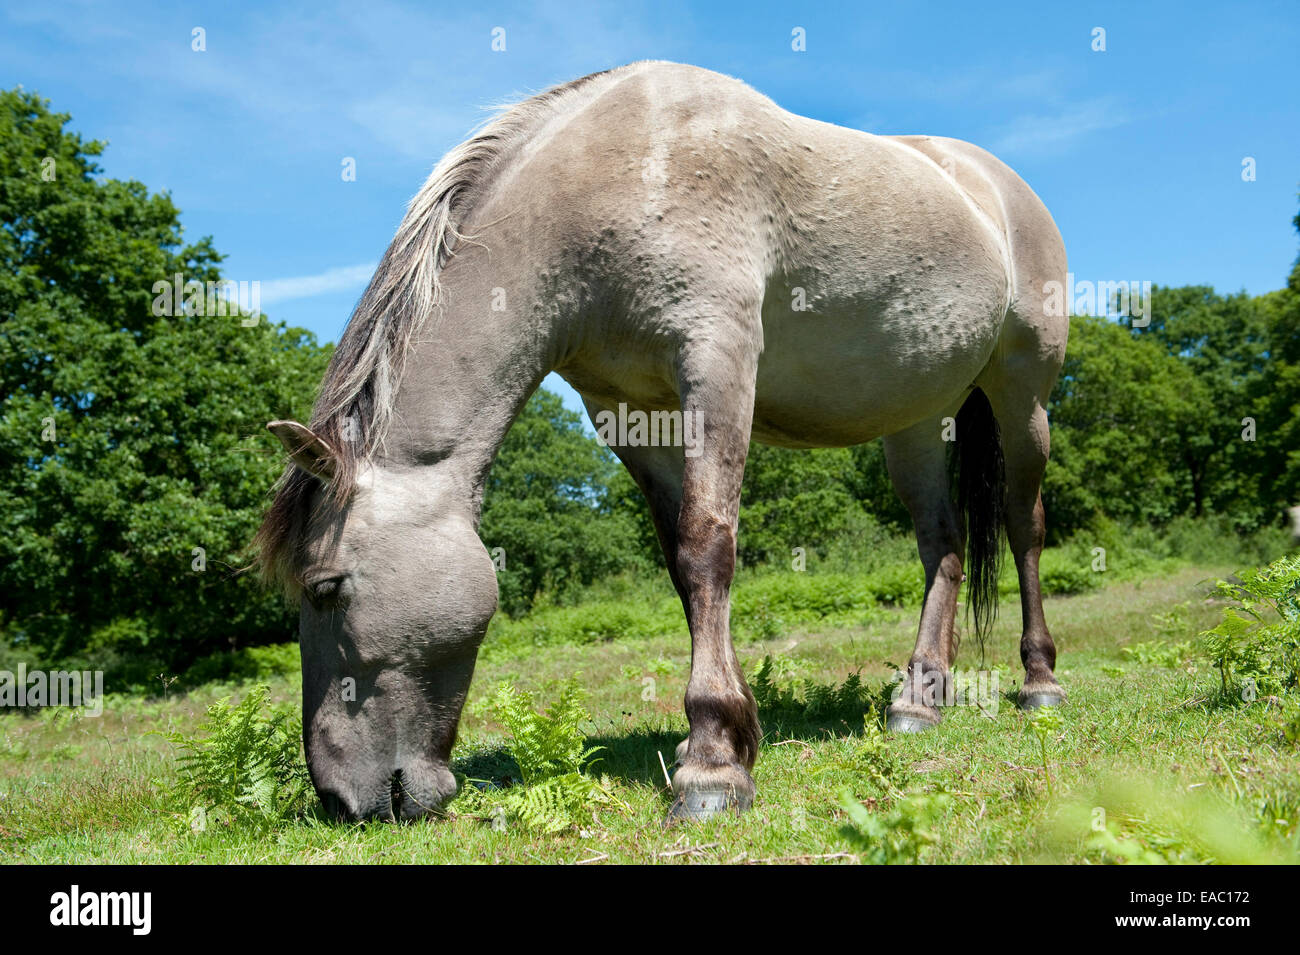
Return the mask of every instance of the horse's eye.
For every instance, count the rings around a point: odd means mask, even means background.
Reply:
[[[331,606],[337,602],[343,591],[344,576],[323,579],[312,582],[307,585],[306,591],[309,601],[318,609]]]

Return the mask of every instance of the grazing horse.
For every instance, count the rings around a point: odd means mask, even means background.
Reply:
[[[756,706],[729,637],[729,605],[742,477],[750,440],[797,448],[855,445],[882,436],[890,475],[913,519],[927,584],[910,674],[887,713],[891,731],[934,727],[956,650],[955,614],[964,574],[979,636],[991,622],[1003,528],[1016,564],[1023,610],[1021,706],[1063,701],[1040,597],[1037,566],[1045,534],[1039,486],[1048,457],[1046,401],[1064,358],[1068,316],[1052,303],[1067,277],[1063,242],[1046,208],[1015,172],[976,146],[946,138],[877,136],[793,115],[735,79],[682,64],[643,62],[573,80],[508,108],[445,157],[416,195],[333,353],[310,423],[270,422],[291,459],[258,536],[262,568],[300,603],[305,748],[313,781],[328,810],[345,819],[418,817],[439,807],[456,793],[449,759],[481,640],[498,601],[494,566],[476,533],[485,476],[515,416],[546,375],[555,370],[581,394],[593,419],[605,412],[680,413],[701,426],[692,447],[629,439],[612,447],[645,494],[689,626],[693,659],[684,703],[691,730],[679,751],[670,820],[748,807],[760,737]]]

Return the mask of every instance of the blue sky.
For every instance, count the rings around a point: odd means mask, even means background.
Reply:
[[[233,280],[260,281],[266,314],[335,340],[412,195],[442,154],[485,117],[485,108],[586,73],[637,59],[660,58],[692,63],[738,76],[791,111],[870,132],[954,135],[989,148],[1019,171],[1050,208],[1063,234],[1076,279],[1213,285],[1221,291],[1263,292],[1281,286],[1298,249],[1292,226],[1300,179],[1300,3],[1232,4],[1002,4],[584,3],[461,4],[317,3],[105,4],[43,1],[0,10],[0,86],[33,88],[73,117],[73,129],[111,143],[101,162],[107,174],[172,192],[190,239],[212,234]],[[343,157],[356,160],[356,182],[341,179]],[[491,50],[493,27],[505,28],[505,52]],[[1243,158],[1255,159],[1256,180],[1242,181]],[[795,27],[805,29],[806,51],[790,47]],[[191,49],[195,27],[205,30],[205,52]],[[1093,51],[1095,27],[1105,28],[1105,52]]]

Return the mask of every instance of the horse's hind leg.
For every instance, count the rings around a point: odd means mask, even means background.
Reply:
[[[1067,696],[1053,674],[1057,651],[1045,621],[1039,577],[1039,560],[1045,538],[1045,521],[1040,489],[1049,454],[1048,418],[1040,396],[1025,386],[1020,375],[1003,375],[1003,387],[994,384],[984,387],[999,423],[1004,451],[1007,495],[1005,517],[1008,540],[1018,574],[1022,607],[1022,632],[1020,654],[1026,675],[1017,699],[1022,709],[1061,703]]]
[[[942,439],[941,418],[933,418],[884,439],[886,461],[894,487],[912,516],[926,582],[925,595],[916,644],[908,665],[907,678],[887,710],[887,728],[894,732],[916,732],[936,725],[941,718],[938,706],[944,702],[950,678],[949,668],[956,654],[954,621],[962,574],[963,537],[950,487],[947,465],[947,445]]]

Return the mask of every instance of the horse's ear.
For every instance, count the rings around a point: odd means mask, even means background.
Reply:
[[[334,479],[337,461],[333,450],[328,443],[306,426],[291,420],[277,420],[267,423],[267,429],[278,438],[295,464],[320,480],[327,483]]]

